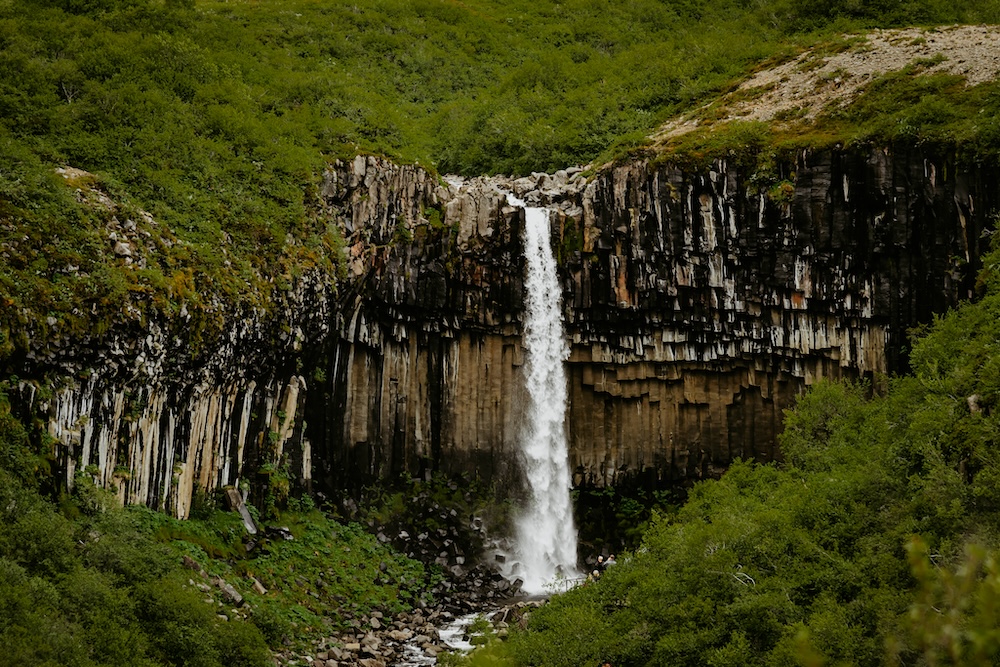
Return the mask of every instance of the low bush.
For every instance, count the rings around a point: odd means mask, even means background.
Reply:
[[[0,663],[22,666],[46,665],[55,659],[66,665],[134,665],[249,666],[270,664],[270,647],[306,644],[353,618],[377,609],[392,614],[409,609],[436,580],[418,563],[393,552],[355,524],[341,525],[314,509],[281,515],[280,521],[291,537],[260,541],[248,554],[243,542],[248,538],[235,514],[212,510],[201,520],[180,521],[141,507],[120,508],[102,500],[94,511],[80,511],[89,494],[107,493],[85,487],[56,505],[0,467],[0,639],[6,647]],[[249,605],[234,615],[207,574],[224,579],[242,593]],[[205,575],[182,566],[182,558],[192,559]],[[268,590],[264,595],[254,589],[255,579]]]

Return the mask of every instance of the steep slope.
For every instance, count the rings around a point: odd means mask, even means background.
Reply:
[[[666,123],[654,136],[660,142],[693,129],[702,121],[725,122],[734,120],[797,123],[814,122],[854,103],[867,86],[889,73],[916,68],[925,75],[945,74],[960,77],[967,87],[995,81],[1000,71],[1000,29],[996,26],[948,26],[929,30],[917,28],[876,31],[860,35],[844,35],[823,45],[809,49],[783,63],[761,69],[742,82],[731,92],[694,111],[682,115]]]

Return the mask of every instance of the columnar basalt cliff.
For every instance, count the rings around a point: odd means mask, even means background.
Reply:
[[[286,465],[290,476],[306,487],[311,479],[310,445],[304,435],[301,405],[309,385],[299,371],[305,341],[322,340],[331,329],[334,287],[325,275],[307,273],[284,293],[272,311],[220,312],[226,324],[221,335],[196,347],[188,336],[188,315],[183,311],[174,322],[133,322],[131,327],[99,338],[73,339],[54,337],[39,342],[22,362],[21,379],[12,398],[24,422],[40,421],[48,438],[64,485],[72,488],[77,473],[89,474],[96,483],[115,489],[122,502],[146,505],[187,517],[196,493],[230,485],[254,486],[263,494],[271,473]]]
[[[505,208],[504,196],[491,181],[477,180],[463,187],[438,182],[419,169],[361,157],[330,171],[323,191],[333,219],[344,220],[350,285],[342,300],[342,330],[327,342],[324,393],[312,392],[309,422],[316,448],[316,476],[334,487],[352,487],[401,473],[424,474],[436,469],[469,472],[503,480],[512,476],[519,414],[521,275],[519,225],[513,209]]]
[[[567,263],[567,289],[574,297],[567,312],[573,337],[571,415],[571,452],[582,483],[604,484],[645,471],[657,479],[684,479],[718,473],[735,457],[769,461],[779,456],[775,443],[783,412],[805,385],[823,377],[869,377],[903,370],[907,329],[969,296],[987,213],[996,207],[996,175],[956,167],[954,163],[902,148],[867,152],[804,152],[785,168],[787,177],[768,189],[754,185],[754,173],[723,161],[701,175],[641,162],[611,170],[596,179],[584,198],[583,251]]]
[[[495,178],[434,186],[411,171],[360,158],[327,190],[328,202],[348,218],[353,272],[361,279],[344,319],[350,323],[336,344],[330,392],[334,414],[326,418],[322,477],[349,484],[337,471],[363,471],[369,481],[398,472],[444,469],[507,479],[518,431],[521,303],[520,211],[504,206],[503,189],[552,208],[554,246],[559,248],[567,329],[571,338],[569,434],[576,485],[676,482],[719,473],[735,457],[773,460],[783,412],[806,385],[824,377],[877,377],[904,369],[907,329],[971,295],[977,259],[998,195],[997,173],[982,167],[964,168],[951,157],[898,147],[867,151],[803,152],[764,186],[752,170],[722,160],[701,173],[639,160],[601,172],[589,182],[573,171],[513,180]],[[395,179],[423,182],[423,191],[387,185]]]
[[[970,295],[984,231],[1000,199],[1000,173],[990,166],[964,167],[951,156],[897,146],[890,149],[804,152],[765,178],[733,160],[695,171],[639,159],[587,178],[576,169],[524,178],[437,179],[421,169],[364,156],[331,166],[324,178],[322,215],[343,229],[347,278],[306,271],[265,310],[221,313],[224,334],[191,349],[182,315],[172,322],[143,321],[95,340],[38,339],[14,369],[22,379],[18,409],[43,421],[68,485],[84,469],[105,485],[117,484],[121,498],[187,515],[196,490],[234,484],[250,485],[259,495],[279,474],[302,486],[347,490],[402,474],[469,473],[508,487],[519,479],[516,453],[523,390],[521,337],[523,211],[507,205],[505,191],[550,208],[571,357],[568,363],[570,462],[578,485],[676,483],[720,472],[735,457],[774,460],[782,413],[806,385],[822,377],[873,377],[903,369],[907,329]],[[47,390],[35,391],[44,373]]]

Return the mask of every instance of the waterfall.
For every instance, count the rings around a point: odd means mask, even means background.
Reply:
[[[516,522],[516,557],[520,564],[518,575],[523,579],[522,589],[529,593],[544,593],[547,585],[561,577],[577,577],[577,536],[573,520],[570,493],[571,482],[564,425],[567,399],[567,386],[563,364],[568,355],[561,319],[560,290],[555,261],[550,245],[550,231],[547,209],[525,207],[524,243],[526,263],[523,343],[526,351],[527,404],[521,446],[530,495],[528,503]],[[523,202],[509,195],[510,204],[524,206]]]

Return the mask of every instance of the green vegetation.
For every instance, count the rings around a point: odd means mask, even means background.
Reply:
[[[491,645],[473,664],[560,665],[598,664],[604,658],[619,666],[654,665],[993,665],[1000,659],[1000,565],[1000,460],[996,454],[1000,437],[1000,249],[985,258],[982,299],[939,318],[919,336],[912,353],[912,376],[890,379],[885,396],[874,396],[867,385],[819,383],[789,412],[781,441],[786,463],[766,465],[738,461],[720,480],[698,484],[678,513],[655,520],[638,549],[624,557],[597,582],[559,596],[534,614],[526,632],[514,633],[508,643]]]
[[[86,471],[78,475],[73,493],[53,503],[36,489],[46,476],[41,457],[0,391],[0,640],[4,647],[0,665],[132,666],[262,666],[272,664],[269,649],[301,645],[340,629],[346,621],[376,609],[390,614],[410,609],[420,599],[432,601],[426,592],[438,579],[417,562],[394,553],[355,524],[341,525],[304,503],[291,498],[289,509],[267,525],[285,527],[293,539],[264,539],[248,552],[244,528],[238,516],[202,507],[198,519],[180,521],[141,507],[120,508],[109,493],[95,486]],[[237,590],[248,604],[236,609],[216,584],[217,576]],[[267,590],[265,594],[254,588],[255,580]]]
[[[209,512],[205,519],[181,521],[142,508],[129,508],[130,512],[141,513],[155,537],[196,562],[211,576],[219,576],[233,585],[248,602],[252,611],[252,619],[272,645],[278,646],[285,642],[299,642],[336,630],[344,630],[343,622],[375,610],[392,614],[411,609],[418,600],[431,601],[425,591],[439,576],[428,572],[420,563],[400,556],[378,541],[358,524],[340,524],[317,510],[286,512],[268,524],[286,529],[293,539],[275,537],[247,553],[244,546],[244,532],[238,515],[218,511]],[[268,591],[264,595],[254,589],[255,579]]]
[[[0,0],[0,361],[55,334],[99,337],[118,323],[186,313],[191,354],[221,326],[227,310],[273,305],[296,277],[315,268],[335,282],[342,273],[343,238],[319,205],[318,184],[328,161],[368,152],[464,174],[549,170],[641,149],[657,123],[727,90],[756,63],[786,59],[809,45],[850,48],[840,33],[876,26],[1000,21],[1000,3],[965,0],[762,0],[758,2],[670,0],[528,2],[524,0],[220,1],[163,0]],[[653,520],[636,550],[595,584],[558,597],[507,643],[489,643],[472,664],[580,665],[608,658],[616,665],[985,664],[998,660],[1000,497],[997,324],[1000,319],[1000,254],[986,261],[983,299],[936,321],[913,349],[913,376],[891,380],[887,395],[872,399],[866,386],[819,384],[790,415],[782,445],[789,459],[780,467],[738,463],[721,481],[700,484],[680,511]],[[354,525],[341,525],[307,507],[265,513],[286,523],[295,539],[270,541],[248,552],[237,520],[209,509],[190,523],[115,504],[81,473],[72,497],[48,498],[48,443],[29,436],[0,396],[0,663],[23,665],[264,665],[270,647],[330,630],[327,624],[369,609],[401,610],[422,596],[433,574],[386,549]],[[775,165],[794,147],[891,141],[956,146],[971,160],[995,159],[1000,141],[1000,89],[995,82],[966,89],[954,75],[924,76],[918,64],[875,81],[853,106],[827,112],[817,124],[797,124],[803,110],[787,112],[782,128],[751,122],[710,125],[669,145],[669,158],[699,164],[723,154],[753,165],[772,198],[782,202],[790,188]],[[217,589],[200,590],[200,574],[180,566],[182,555],[235,586],[251,604],[248,618],[227,613]],[[633,544],[661,497],[644,504],[610,497],[604,510],[637,526],[619,539]],[[567,258],[582,244],[577,221],[566,221],[560,253]],[[386,524],[405,508],[401,494],[386,499]],[[428,228],[446,234],[439,209],[427,209]],[[401,223],[392,240],[407,244],[414,233]],[[288,493],[274,470],[275,494]]]
[[[235,617],[226,622],[217,616],[215,604],[207,605],[202,594],[188,583],[188,574],[179,567],[179,558],[140,527],[135,514],[121,510],[95,511],[72,520],[5,470],[0,470],[0,503],[3,507],[0,534],[0,639],[6,648],[0,662],[5,665],[146,665],[261,666],[269,664],[268,648],[258,628]],[[93,487],[82,494],[99,494]],[[85,500],[76,507],[88,508]]]
[[[693,131],[679,135],[654,148],[646,144],[617,157],[646,153],[661,161],[671,161],[695,169],[704,169],[715,159],[724,157],[753,170],[754,176],[776,201],[786,201],[790,193],[784,189],[774,165],[781,161],[789,161],[804,148],[821,149],[835,146],[881,146],[891,144],[933,147],[956,154],[964,162],[995,160],[1000,153],[1000,81],[995,80],[967,87],[963,76],[942,73],[928,74],[926,69],[940,60],[928,59],[883,75],[871,81],[857,98],[847,105],[835,103],[821,111],[815,119],[803,119],[807,110],[800,107],[777,115],[775,123],[739,120],[717,120],[713,115],[721,116],[732,101],[724,98],[697,114],[703,122]]]
[[[573,491],[573,506],[579,542],[584,553],[594,554],[613,553],[634,549],[639,546],[654,517],[674,514],[684,498],[684,489],[653,491],[640,487],[627,493],[613,487]]]
[[[522,0],[374,0],[362,3],[333,0],[234,2],[176,0],[5,0],[0,6],[0,356],[57,334],[100,336],[117,324],[184,312],[193,353],[220,328],[227,314],[249,305],[270,307],[301,273],[317,267],[335,282],[342,273],[342,241],[338,228],[320,214],[317,184],[327,161],[364,152],[384,154],[436,170],[469,174],[551,170],[640,147],[648,133],[667,117],[727,89],[757,62],[784,58],[811,44],[849,44],[839,34],[874,26],[1000,21],[1000,5],[966,0],[861,1],[848,3],[783,1],[694,3],[684,0],[529,2]],[[874,97],[838,120],[872,135],[995,142],[997,94],[989,87],[955,97],[955,80],[935,78],[917,85],[887,79]],[[706,156],[737,145],[752,153],[771,140],[765,128],[744,127],[707,137],[697,132],[676,150]],[[871,104],[883,105],[882,121],[870,124],[850,118],[868,119]],[[115,251],[124,237],[132,256]],[[83,169],[57,176],[55,168]],[[821,132],[808,141],[832,140]]]
[[[920,75],[920,66],[910,66],[898,72],[886,75],[873,82],[857,102],[844,110],[831,114],[831,120],[844,122],[855,129],[852,141],[889,140],[904,141],[917,144],[958,145],[968,159],[982,160],[996,157],[1000,149],[1000,83],[992,82],[969,88],[965,87],[962,78],[954,75]]]

